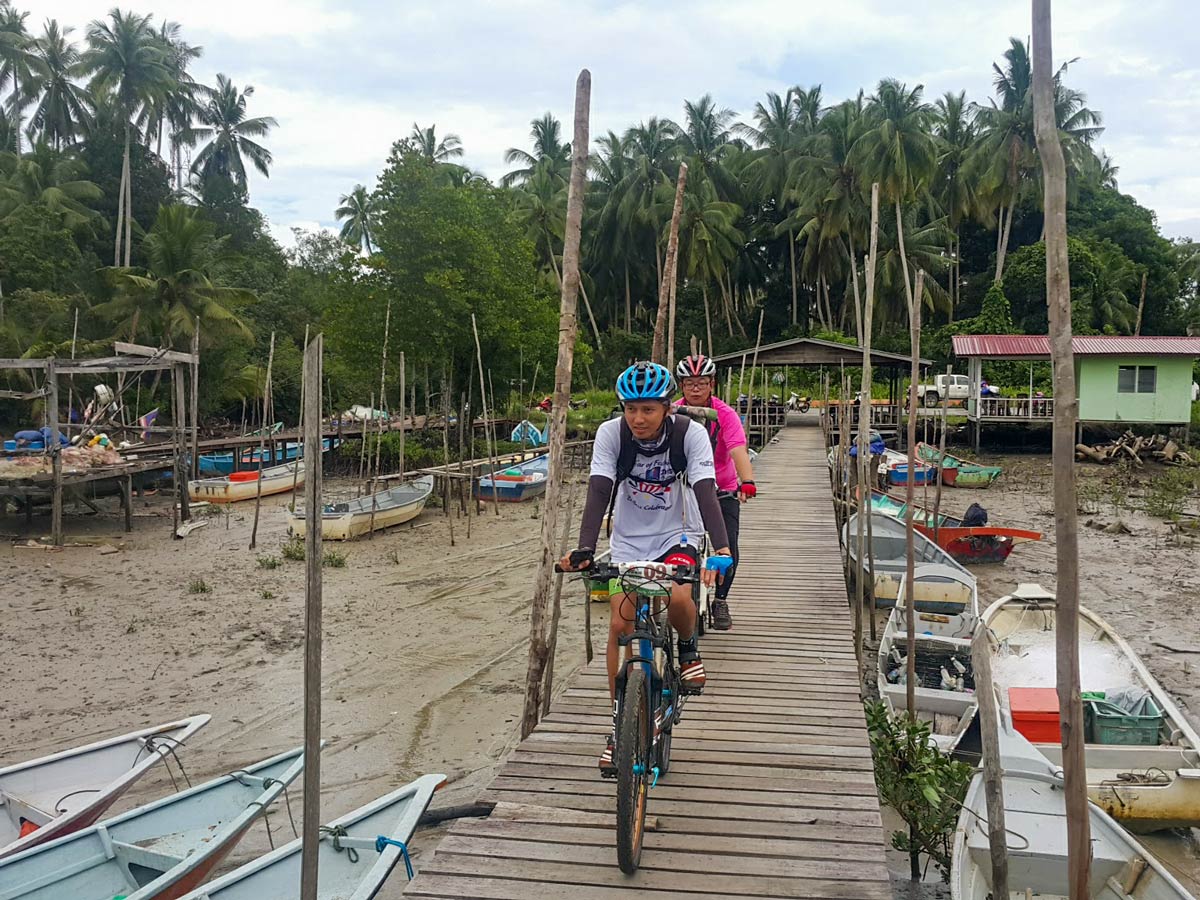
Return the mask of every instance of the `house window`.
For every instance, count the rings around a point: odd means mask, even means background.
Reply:
[[[1157,366],[1120,366],[1118,370],[1118,393],[1142,393],[1151,394],[1156,393],[1157,377]]]

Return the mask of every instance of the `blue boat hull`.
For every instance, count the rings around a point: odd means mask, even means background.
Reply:
[[[290,442],[285,445],[276,447],[273,454],[267,449],[243,450],[237,470],[245,470],[278,465],[295,460],[299,454],[300,446],[294,442]],[[199,473],[203,476],[219,476],[228,475],[235,471],[234,461],[236,456],[232,450],[224,452],[201,454],[199,465]],[[322,453],[330,450],[334,442],[332,438],[325,438],[322,443]]]

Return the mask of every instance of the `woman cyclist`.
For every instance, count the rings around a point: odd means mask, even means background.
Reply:
[[[676,375],[682,389],[683,399],[677,403],[697,407],[711,407],[717,411],[717,421],[707,426],[712,445],[719,502],[734,563],[726,572],[717,589],[711,611],[714,629],[729,630],[732,625],[727,599],[736,568],[740,519],[740,503],[756,496],[753,468],[749,456],[745,432],[740,418],[734,409],[715,396],[717,368],[712,359],[700,354],[686,357],[677,364]]]
[[[702,426],[682,416],[669,415],[675,383],[668,368],[654,363],[638,362],[624,371],[617,381],[617,394],[623,408],[622,416],[599,425],[594,443],[590,480],[579,534],[579,547],[560,561],[563,570],[580,570],[590,567],[602,520],[612,501],[610,548],[613,563],[655,560],[673,565],[698,563],[699,547],[695,537],[704,527],[717,548],[714,555],[730,555],[716,490],[712,449]],[[687,693],[700,693],[706,680],[698,648],[695,609],[689,584],[674,585],[666,615],[678,635],[681,687]],[[615,719],[599,764],[602,776],[614,777],[613,752],[616,722],[615,681],[620,665],[619,638],[633,630],[632,596],[622,593],[610,597],[611,614],[606,663]],[[683,471],[674,471],[680,460],[672,463],[674,448],[683,449]],[[708,586],[716,581],[716,572],[705,570],[701,575]],[[629,469],[620,473],[623,457]],[[675,429],[685,429],[680,438]]]

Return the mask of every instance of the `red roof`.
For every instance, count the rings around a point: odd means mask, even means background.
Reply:
[[[1146,355],[1200,357],[1200,337],[1170,336],[1100,336],[1074,336],[1072,343],[1074,354],[1084,356],[1125,355]],[[955,335],[952,340],[955,356],[965,357],[1050,358],[1050,338],[1040,335]]]

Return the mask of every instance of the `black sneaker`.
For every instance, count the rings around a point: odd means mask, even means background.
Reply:
[[[721,600],[714,600],[710,611],[712,622],[712,626],[714,630],[729,631],[732,627],[732,620],[729,611],[728,602]]]

